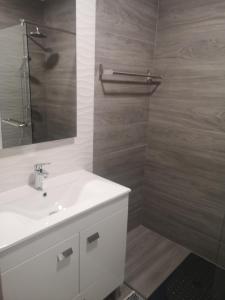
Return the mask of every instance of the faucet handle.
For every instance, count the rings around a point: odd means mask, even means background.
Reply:
[[[52,164],[49,162],[45,163],[38,163],[34,165],[34,170],[37,171],[42,171],[43,170],[43,166]]]

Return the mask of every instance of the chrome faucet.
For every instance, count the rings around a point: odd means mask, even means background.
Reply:
[[[43,190],[43,180],[48,177],[48,173],[49,174],[45,169],[44,171],[43,166],[48,165],[50,165],[50,163],[37,163],[39,164],[35,164],[34,169],[34,188],[37,190]]]

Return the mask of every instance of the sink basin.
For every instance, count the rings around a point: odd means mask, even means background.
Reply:
[[[67,184],[61,186],[57,186],[50,188],[46,187],[43,191],[36,191],[29,187],[24,187],[24,192],[23,197],[16,197],[11,201],[9,201],[1,206],[1,211],[5,211],[5,210],[19,214],[28,218],[35,219],[42,219],[64,210],[71,206],[75,204],[75,197],[72,198],[70,194],[71,192],[71,185]]]
[[[14,199],[3,204],[0,209],[0,213],[7,211],[33,219],[42,219],[57,213],[62,212],[66,210],[75,205],[83,206],[102,198],[104,196],[104,192],[109,190],[110,186],[109,182],[99,182],[99,180],[94,179],[82,185],[79,179],[77,181],[73,182],[64,183],[62,184],[55,182],[55,186],[51,181],[50,184],[47,183],[43,191],[36,191],[31,187],[27,186],[22,188],[20,191],[21,194],[18,195],[18,190],[19,189],[15,190]]]
[[[59,223],[69,218],[75,217],[109,201],[129,193],[130,189],[102,178],[86,171],[82,170],[46,180],[44,186],[43,191],[38,191],[28,185],[9,191],[0,194],[0,251],[9,245]]]
[[[19,214],[9,211],[3,211],[1,212],[0,213],[0,236],[2,240],[11,239],[11,238],[15,239],[17,236],[20,237],[20,231],[23,230],[31,225],[31,220]],[[7,231],[6,229],[7,227]]]

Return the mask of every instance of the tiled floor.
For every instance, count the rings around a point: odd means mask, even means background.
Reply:
[[[126,273],[125,279],[127,284],[147,299],[153,292],[176,268],[190,253],[188,250],[177,244],[142,226],[140,226],[128,233],[127,248]]]
[[[131,289],[130,289],[125,285],[121,287],[121,295],[117,297],[117,300],[122,300],[133,290],[137,291],[142,296],[147,299],[160,285],[177,267],[190,253],[188,250],[150,230],[143,226],[140,226],[128,233],[127,244],[127,252],[126,267],[125,282]]]
[[[115,296],[114,294],[112,295],[111,295],[104,300],[122,300],[126,299],[126,298],[132,291],[132,289],[128,287],[128,286],[124,284],[124,285],[120,287],[120,290],[118,294],[117,292]]]

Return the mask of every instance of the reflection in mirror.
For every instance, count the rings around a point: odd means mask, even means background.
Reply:
[[[0,0],[0,83],[0,149],[16,146],[74,137],[76,133],[76,73],[75,16],[75,0],[48,0],[44,1],[34,0]]]

